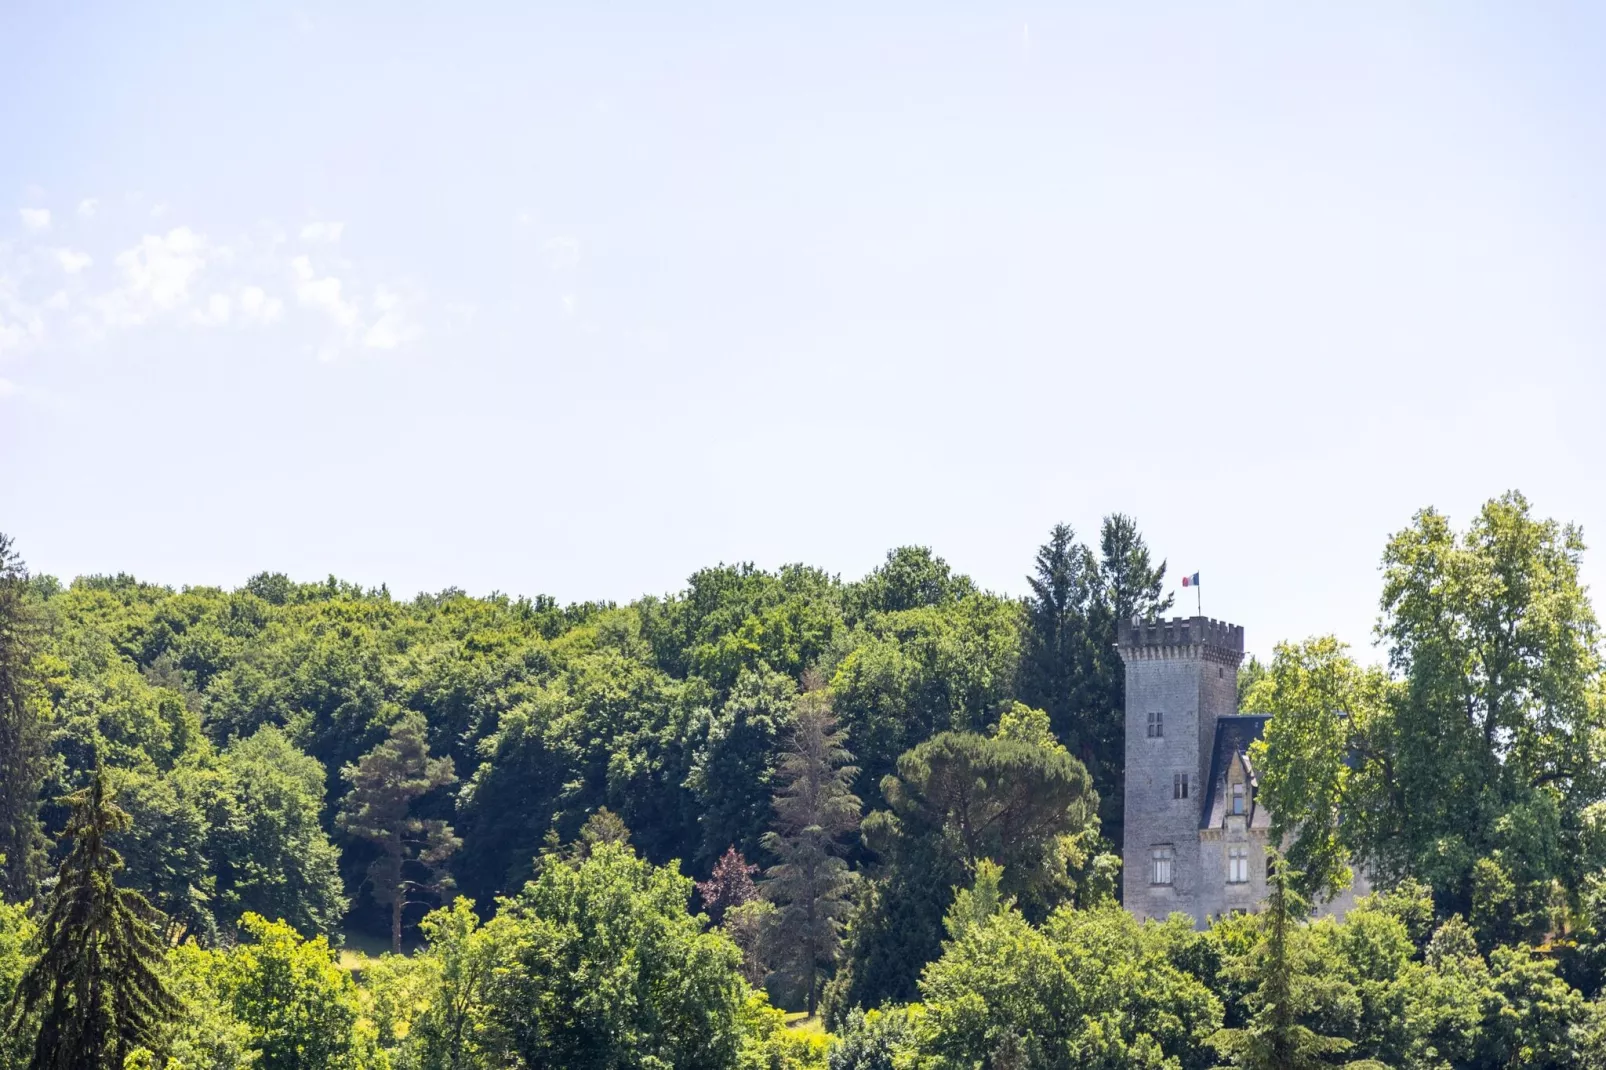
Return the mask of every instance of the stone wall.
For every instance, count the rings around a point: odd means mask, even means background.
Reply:
[[[1149,624],[1123,624],[1117,642],[1126,670],[1126,738],[1125,839],[1123,855],[1123,897],[1126,907],[1140,917],[1162,917],[1178,910],[1198,917],[1209,877],[1201,859],[1200,810],[1216,718],[1236,712],[1236,670],[1243,653],[1242,628],[1196,616]],[[1152,884],[1152,851],[1161,846],[1173,851],[1171,886]],[[1148,736],[1149,714],[1163,714],[1163,737]],[[1189,774],[1188,798],[1175,798],[1175,776]]]

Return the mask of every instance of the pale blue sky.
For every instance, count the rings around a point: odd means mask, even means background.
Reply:
[[[1540,509],[1606,539],[1601,447],[1606,246],[1606,9],[1598,5],[991,4],[825,5],[781,14],[773,5],[66,5],[0,3],[0,520],[36,569],[63,575],[126,569],[152,581],[236,585],[263,568],[378,585],[613,598],[677,589],[694,567],[728,560],[807,561],[854,578],[897,543],[927,543],[988,587],[1018,594],[1035,547],[1060,518],[1091,535],[1104,512],[1131,512],[1174,573],[1202,571],[1206,612],[1246,625],[1252,648],[1328,630],[1368,648],[1383,540],[1431,502],[1463,522],[1483,498],[1520,486]],[[1599,587],[1606,545],[1586,565]]]

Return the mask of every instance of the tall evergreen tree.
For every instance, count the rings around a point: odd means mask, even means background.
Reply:
[[[1171,608],[1175,596],[1164,593],[1165,560],[1154,566],[1149,550],[1132,517],[1118,513],[1105,517],[1101,528],[1100,543],[1100,604],[1106,615],[1114,621],[1137,619],[1152,620]]]
[[[445,820],[416,817],[411,811],[414,802],[431,791],[455,782],[452,758],[430,758],[426,738],[427,726],[423,715],[414,711],[392,724],[388,737],[342,772],[352,785],[336,824],[346,834],[373,842],[382,852],[367,870],[374,901],[390,908],[393,951],[400,953],[405,908],[410,905],[433,901],[451,884],[442,864],[462,843]]]
[[[1096,561],[1069,525],[1057,523],[1036,556],[1034,574],[1028,577],[1031,593],[1026,602],[1028,621],[1021,661],[1021,700],[1048,713],[1053,732],[1068,749],[1091,767],[1096,740],[1085,719],[1092,673],[1089,620],[1093,596],[1098,584]]]
[[[117,887],[115,876],[124,864],[106,838],[128,827],[130,818],[110,798],[105,772],[97,767],[90,785],[69,798],[72,810],[64,835],[73,845],[61,865],[38,938],[43,951],[21,980],[12,1008],[13,1027],[37,1011],[40,1024],[28,1070],[96,1070],[123,1066],[127,1056],[139,1047],[157,1050],[164,1025],[178,1015],[180,1004],[166,989],[162,973],[163,945],[159,935],[160,914],[137,892]]]
[[[1106,836],[1119,847],[1123,838],[1124,772],[1124,669],[1115,647],[1119,622],[1135,618],[1151,620],[1171,607],[1172,597],[1163,593],[1165,562],[1155,565],[1134,519],[1123,514],[1111,514],[1101,524],[1098,556],[1078,542],[1070,525],[1057,524],[1037,555],[1026,605],[1028,621],[1021,664],[1020,697],[1026,703],[1047,712],[1056,736],[1089,769],[1101,799],[1100,824]]]
[[[1331,1065],[1326,1057],[1348,1051],[1354,1044],[1345,1038],[1322,1035],[1309,1026],[1329,986],[1318,974],[1314,960],[1317,951],[1310,945],[1300,924],[1309,908],[1295,889],[1300,875],[1274,850],[1268,852],[1268,900],[1259,921],[1263,930],[1258,947],[1228,971],[1240,981],[1249,981],[1257,985],[1249,1001],[1255,1015],[1243,1029],[1222,1029],[1211,1041],[1234,1065],[1251,1070],[1317,1070]]]
[[[37,628],[27,600],[28,574],[9,537],[0,532],[0,896],[14,901],[29,898],[36,892],[45,862],[45,842],[39,819],[39,797],[44,774],[42,734],[30,693],[28,678]]]
[[[1165,561],[1155,565],[1133,517],[1117,513],[1105,517],[1101,526],[1098,580],[1089,620],[1091,676],[1088,731],[1094,738],[1092,761],[1084,760],[1093,774],[1101,799],[1101,826],[1106,837],[1119,848],[1124,840],[1125,723],[1125,670],[1116,648],[1120,621],[1156,619],[1172,607],[1175,596],[1164,593]]]
[[[862,802],[850,789],[857,771],[845,746],[845,732],[838,727],[828,692],[817,688],[798,696],[790,746],[778,770],[780,785],[774,799],[775,824],[762,843],[780,861],[767,871],[762,893],[778,907],[775,919],[777,973],[802,990],[809,1015],[816,1010],[822,970],[835,962],[841,948],[842,920],[850,907],[848,893],[854,876],[842,856],[848,850],[841,840],[858,828]]]

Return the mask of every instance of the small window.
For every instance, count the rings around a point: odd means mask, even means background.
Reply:
[[[1233,783],[1231,790],[1232,794],[1231,811],[1233,815],[1245,815],[1246,796],[1245,785],[1242,781]]]
[[[1219,667],[1218,668],[1218,679],[1224,678],[1224,669]]]
[[[1189,774],[1185,773],[1178,773],[1174,775],[1173,785],[1174,799],[1187,799],[1189,796]]]
[[[1248,849],[1244,847],[1231,847],[1228,852],[1228,864],[1227,883],[1232,884],[1248,883]]]
[[[1171,885],[1173,881],[1173,852],[1170,847],[1152,849],[1152,862],[1151,883],[1157,885]]]
[[[1163,712],[1152,711],[1148,714],[1147,729],[1147,738],[1163,738]]]

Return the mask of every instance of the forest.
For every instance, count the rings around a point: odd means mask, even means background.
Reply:
[[[1165,569],[1131,517],[1113,513],[1086,539],[1062,524],[1022,555],[1025,598],[985,591],[927,547],[899,547],[857,581],[807,566],[718,565],[693,573],[683,590],[619,605],[445,591],[405,599],[345,582],[258,573],[236,589],[162,586],[119,574],[60,579],[28,570],[25,547],[0,539],[0,1070],[418,1068],[970,1070],[1165,1068],[1472,1070],[1606,1067],[1606,692],[1597,622],[1581,574],[1583,534],[1508,492],[1460,524],[1427,507],[1381,539],[1376,658],[1327,636],[1294,637],[1239,670],[1240,708],[1273,714],[1253,757],[1278,843],[1261,911],[1140,923],[1119,905],[1125,702],[1116,623],[1173,613]],[[1376,888],[1339,922],[1312,908],[1350,883],[1360,866]]]

